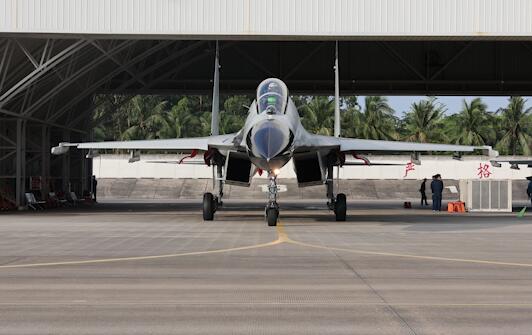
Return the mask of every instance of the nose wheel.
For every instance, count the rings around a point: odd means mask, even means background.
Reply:
[[[276,208],[267,208],[266,211],[266,218],[268,226],[276,226],[277,224],[279,214],[279,210]]]
[[[274,173],[269,173],[269,179],[268,192],[269,194],[268,203],[265,210],[265,215],[268,226],[276,226],[278,221],[279,213],[279,207],[277,203],[277,196],[278,190],[276,182],[276,177]]]

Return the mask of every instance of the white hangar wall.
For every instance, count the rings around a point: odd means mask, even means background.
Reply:
[[[532,175],[532,169],[522,165],[520,170],[510,169],[508,164],[504,164],[500,169],[491,166],[487,157],[475,156],[469,156],[460,161],[444,156],[421,156],[421,165],[417,165],[405,176],[406,165],[410,160],[410,156],[374,156],[369,159],[375,163],[379,162],[401,164],[397,166],[350,166],[340,169],[340,179],[393,179],[397,180],[404,179],[416,179],[429,178],[436,173],[440,173],[444,179],[476,179],[481,178],[478,174],[480,165],[484,168],[487,164],[490,173],[489,178],[494,179],[504,179],[523,180],[528,176]],[[93,159],[93,173],[99,178],[212,178],[212,168],[202,165],[171,164],[151,163],[149,161],[176,161],[184,156],[168,155],[141,155],[141,161],[133,163],[128,163],[128,155],[102,155]],[[291,161],[281,170],[279,178],[296,178]],[[256,178],[266,178],[265,173],[262,177],[256,176]],[[506,157],[499,157],[502,161]]]
[[[170,38],[188,36],[192,38],[211,37],[246,37],[261,36],[284,37],[348,37],[352,38],[375,37],[440,37],[444,38],[463,37],[519,37],[526,38],[532,36],[532,1],[526,0],[0,0],[0,32],[17,33],[95,34],[102,35],[159,35]]]

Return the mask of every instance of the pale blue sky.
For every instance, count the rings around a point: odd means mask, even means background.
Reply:
[[[426,98],[425,96],[388,96],[388,100],[390,104],[395,111],[397,116],[402,116],[405,111],[408,111],[412,103],[420,100]],[[461,110],[463,98],[469,101],[477,97],[461,96],[441,96],[437,98],[439,101],[447,106],[447,114],[454,114]],[[495,111],[499,108],[507,105],[508,97],[495,97],[492,96],[488,97],[482,97],[483,101],[487,104],[489,111]],[[359,104],[363,105],[364,96],[360,96],[358,100]],[[527,107],[531,105],[532,99],[528,98]]]

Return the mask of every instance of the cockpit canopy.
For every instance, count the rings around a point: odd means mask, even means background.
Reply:
[[[288,90],[286,85],[281,80],[273,78],[264,80],[258,87],[257,92],[257,99],[258,113],[279,114],[284,114],[288,100]]]

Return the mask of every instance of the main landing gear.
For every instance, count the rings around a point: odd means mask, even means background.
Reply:
[[[334,165],[329,165],[327,169],[327,181],[326,179],[327,196],[329,199],[327,205],[329,209],[334,211],[336,221],[345,221],[346,219],[347,206],[346,199],[346,194],[340,193],[335,196],[334,193],[334,178],[333,171]]]
[[[213,220],[217,205],[215,199],[215,198],[212,193],[205,193],[203,196],[203,219],[206,221],[211,221]]]
[[[204,193],[203,200],[203,217],[204,221],[212,221],[214,218],[214,214],[218,208],[222,207],[223,203],[222,201],[223,193],[223,182],[222,178],[223,174],[223,169],[221,165],[217,165],[218,183],[218,196],[214,196],[213,194],[208,192]]]
[[[268,203],[265,209],[265,215],[268,226],[276,226],[278,221],[279,213],[279,207],[277,203],[277,194],[278,190],[276,182],[276,175],[272,173],[269,174],[269,179],[268,192],[269,196]]]

